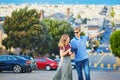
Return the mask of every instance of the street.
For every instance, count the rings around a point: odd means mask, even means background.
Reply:
[[[55,70],[48,71],[42,70],[36,70],[31,73],[18,73],[18,74],[11,72],[4,72],[0,73],[0,80],[51,80],[51,79],[55,72]],[[103,69],[99,70],[95,69],[91,69],[91,80],[120,80],[120,71],[114,70],[101,70]],[[73,80],[79,80],[77,78],[77,74],[75,68],[73,71]]]

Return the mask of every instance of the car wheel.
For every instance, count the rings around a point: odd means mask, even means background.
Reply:
[[[51,68],[48,64],[45,68],[45,70],[49,71],[50,69],[51,71]]]
[[[22,67],[20,65],[16,65],[13,67],[13,71],[16,73],[18,73],[22,72]]]
[[[29,67],[27,72],[29,73],[32,72],[32,69],[30,68]]]

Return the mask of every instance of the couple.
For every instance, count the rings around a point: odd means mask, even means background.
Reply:
[[[63,34],[60,40],[58,45],[60,50],[61,64],[58,68],[53,77],[52,80],[73,80],[72,75],[72,71],[71,60],[70,56],[73,54],[75,54],[75,60],[76,68],[78,76],[78,80],[85,80],[83,79],[83,75],[82,71],[84,70],[85,75],[86,79],[86,80],[90,80],[90,71],[89,62],[88,55],[86,51],[86,41],[99,35],[105,32],[103,31],[99,32],[93,35],[85,36],[80,36],[81,29],[79,27],[75,27],[73,31],[74,31],[74,33],[75,37],[71,40],[71,42],[69,36],[68,34]],[[70,42],[70,43],[69,44],[69,40]]]

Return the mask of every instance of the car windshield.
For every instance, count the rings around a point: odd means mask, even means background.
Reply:
[[[53,61],[55,61],[49,58],[47,58],[48,60]]]

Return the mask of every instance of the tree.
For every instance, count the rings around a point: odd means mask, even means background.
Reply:
[[[94,50],[95,51],[96,51],[100,44],[100,41],[96,39],[90,39],[89,42],[89,48],[93,48]]]
[[[12,12],[11,17],[5,17],[5,19],[4,23],[3,28],[5,32],[8,36],[8,37],[3,40],[2,43],[7,49],[12,48],[10,47],[16,48],[18,47],[22,49],[23,51],[27,49],[31,49],[37,47],[39,51],[40,50],[42,51],[44,46],[42,45],[45,44],[47,41],[46,42],[47,38],[46,40],[47,36],[46,38],[47,34],[47,27],[40,22],[39,19],[39,15],[37,11],[38,10],[32,9],[28,10],[28,8],[26,7],[24,8],[17,11],[18,10],[16,10]]]
[[[85,18],[82,20],[82,24],[87,24],[87,20],[89,19]]]
[[[49,39],[50,41],[49,37],[50,38],[48,34],[48,31],[47,26],[46,26],[41,22],[38,23],[40,24],[36,24],[31,27],[27,32],[28,37],[30,46],[29,45],[30,49],[34,49],[38,52],[37,53],[43,54],[41,55],[45,56],[43,55],[49,51],[49,41],[50,43]]]
[[[112,6],[111,10],[111,14],[110,12],[111,17],[114,17],[115,15],[114,8]]]
[[[115,27],[115,22],[113,21],[111,21],[111,26],[114,27]]]
[[[79,14],[78,13],[77,18],[81,18],[81,15]]]
[[[100,42],[99,40],[93,40],[93,42],[94,48],[93,46],[94,50],[97,50],[98,46],[99,48]]]
[[[80,36],[85,36],[86,35],[83,31],[82,33],[81,31]]]
[[[110,39],[110,45],[112,53],[116,56],[120,58],[120,30],[116,30],[118,31],[115,31],[111,34]]]
[[[40,22],[43,22],[48,28],[48,33],[50,37],[50,51],[51,49],[50,53],[54,53],[58,54],[59,53],[58,50],[58,43],[60,38],[62,34],[66,33],[70,35],[71,39],[73,36],[72,31],[72,27],[71,29],[70,24],[65,21],[62,21],[50,19],[44,19]]]

